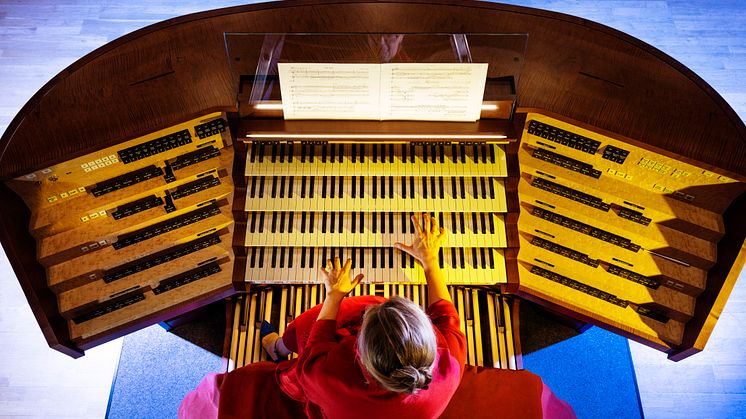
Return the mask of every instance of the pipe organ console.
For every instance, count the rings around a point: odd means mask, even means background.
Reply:
[[[236,294],[228,350],[234,367],[260,359],[255,321],[271,316],[281,327],[322,296],[318,266],[330,257],[352,258],[354,269],[367,275],[359,293],[398,294],[424,302],[424,277],[420,266],[392,246],[412,239],[411,213],[427,212],[437,217],[450,235],[438,259],[460,311],[469,346],[470,364],[520,368],[519,343],[513,340],[511,300],[527,299],[655,347],[676,361],[702,350],[746,259],[743,245],[746,234],[746,127],[722,99],[690,71],[653,48],[609,28],[562,15],[511,6],[475,3],[351,2],[340,4],[312,0],[238,7],[188,16],[138,31],[88,55],[52,81],[31,100],[3,134],[0,161],[0,240],[50,346],[72,356],[129,332]],[[280,113],[253,113],[241,107],[253,83],[277,81],[263,68],[283,44],[253,45],[255,37],[286,32],[315,33],[323,26],[328,33],[460,33],[450,41],[464,61],[469,33],[530,33],[524,54],[507,61],[522,63],[521,77],[512,78],[518,101],[499,114],[483,111],[481,120],[473,123],[397,121],[283,121]],[[226,34],[254,31],[237,49],[262,51],[258,64],[237,56],[226,66]],[[166,49],[179,64],[168,71],[142,57],[161,56]],[[424,44],[408,49],[410,58],[430,49]],[[490,55],[490,66],[514,68]],[[474,43],[474,56],[486,51]]]

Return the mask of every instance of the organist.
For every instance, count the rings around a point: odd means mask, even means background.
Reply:
[[[489,375],[498,375],[502,385],[483,386],[491,393],[481,395],[457,390],[465,371],[466,339],[459,326],[459,318],[437,258],[447,234],[436,218],[426,214],[411,216],[417,234],[411,245],[395,243],[394,247],[414,257],[424,269],[428,292],[427,308],[424,313],[420,307],[407,299],[396,297],[388,299],[376,296],[345,297],[364,279],[362,273],[351,279],[351,259],[342,264],[338,257],[328,260],[322,270],[327,295],[323,303],[305,312],[289,325],[281,337],[267,321],[262,324],[261,342],[264,349],[278,366],[270,366],[268,362],[251,364],[226,375],[209,374],[184,400],[179,410],[180,417],[202,417],[219,412],[220,417],[255,417],[260,412],[271,413],[276,417],[293,416],[302,413],[311,418],[383,417],[432,418],[444,416],[460,416],[467,405],[475,403],[495,407],[506,417],[574,417],[572,409],[557,397],[535,376],[525,371],[492,370],[484,375],[468,368],[466,383],[470,386]],[[298,353],[300,357],[288,360],[290,353]],[[226,387],[229,397],[219,397]],[[489,407],[480,412],[497,412]],[[526,404],[510,400],[527,400]],[[454,403],[448,405],[455,393]],[[514,393],[525,393],[516,398]]]

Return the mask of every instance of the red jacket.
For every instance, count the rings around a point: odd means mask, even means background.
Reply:
[[[278,376],[280,386],[290,397],[305,404],[308,416],[314,418],[349,418],[352,412],[356,418],[384,418],[388,417],[431,418],[440,416],[458,387],[463,372],[466,354],[465,338],[459,327],[459,317],[452,302],[442,300],[432,305],[425,311],[433,322],[438,348],[432,381],[426,390],[422,390],[415,395],[391,392],[382,388],[361,365],[357,355],[356,335],[361,325],[363,312],[368,304],[379,304],[385,300],[379,297],[349,297],[343,300],[337,320],[308,321],[317,317],[320,306],[308,311],[294,321],[300,349],[299,359],[281,364]],[[286,331],[284,342],[288,343]],[[310,331],[304,330],[310,326]]]

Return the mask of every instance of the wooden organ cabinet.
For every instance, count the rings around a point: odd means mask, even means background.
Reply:
[[[232,320],[248,330],[245,336],[233,335],[228,349],[236,365],[260,359],[253,337],[256,320],[271,317],[283,325],[323,295],[317,275],[319,262],[334,256],[350,257],[369,280],[356,293],[402,294],[420,303],[426,297],[421,268],[391,246],[411,236],[410,213],[433,212],[451,234],[440,258],[468,335],[470,363],[516,368],[516,342],[512,341],[510,297],[526,299],[657,348],[676,361],[702,350],[743,266],[746,231],[746,127],[724,100],[696,75],[660,51],[615,30],[574,17],[522,7],[466,2],[333,2],[312,0],[242,6],[180,17],[136,31],[89,54],[55,77],[26,104],[2,136],[0,240],[50,347],[71,356],[132,331],[237,294]],[[288,62],[489,62],[483,110],[478,122],[283,120],[276,64]],[[396,39],[398,51],[385,57],[377,40]]]

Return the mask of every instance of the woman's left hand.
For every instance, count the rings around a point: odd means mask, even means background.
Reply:
[[[333,263],[332,260],[327,260],[327,266],[320,269],[323,274],[326,287],[326,294],[327,298],[332,297],[337,297],[341,299],[354,289],[362,280],[365,275],[359,274],[351,281],[349,275],[352,263],[348,258],[343,267],[341,266],[339,257],[335,257]]]

